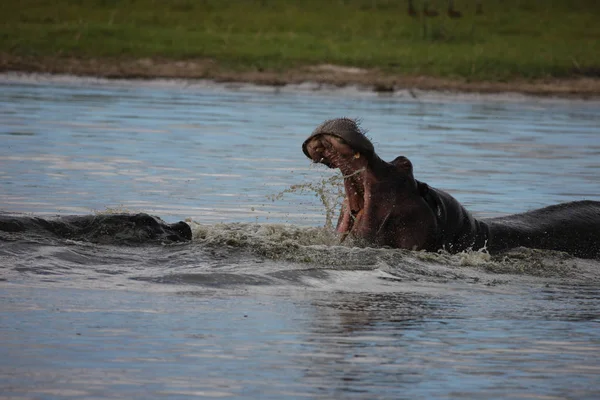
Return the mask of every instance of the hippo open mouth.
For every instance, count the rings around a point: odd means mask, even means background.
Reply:
[[[313,161],[324,164],[332,168],[339,168],[343,175],[345,190],[351,212],[355,217],[364,207],[364,197],[365,191],[364,180],[362,174],[365,170],[365,159],[359,152],[355,152],[344,140],[338,137],[327,134],[323,134],[312,138],[306,145],[307,152]]]
[[[343,118],[326,122],[318,127],[303,144],[303,152],[314,162],[324,164],[331,168],[339,168],[343,176],[346,195],[341,216],[337,229],[340,233],[347,234],[357,225],[362,216],[365,205],[367,190],[365,182],[365,174],[368,167],[368,160],[374,153],[373,145],[359,129],[357,125],[353,120]]]

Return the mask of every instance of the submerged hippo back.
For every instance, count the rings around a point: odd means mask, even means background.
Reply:
[[[551,206],[524,213],[482,220],[488,225],[490,232],[490,252],[495,252],[518,246],[563,251],[579,257],[600,259],[600,202],[594,201],[576,201]]]

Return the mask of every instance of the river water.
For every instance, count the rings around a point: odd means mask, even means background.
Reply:
[[[478,217],[499,216],[572,200],[600,200],[600,102],[533,98],[516,95],[486,96],[404,92],[381,95],[366,91],[305,85],[278,88],[176,81],[115,81],[10,74],[0,76],[0,210],[3,215],[24,214],[46,219],[59,215],[147,211],[169,222],[187,220],[195,235],[188,244],[99,242],[39,234],[0,232],[0,398],[72,398],[339,398],[600,399],[600,262],[548,251],[517,249],[498,256],[476,253],[453,255],[341,246],[326,225],[326,213],[337,200],[336,172],[309,163],[299,146],[320,121],[339,116],[359,117],[383,159],[404,155],[413,161],[416,178],[451,193]]]

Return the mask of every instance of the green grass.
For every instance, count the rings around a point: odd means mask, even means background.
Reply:
[[[455,7],[464,14],[461,19],[450,19],[445,14],[446,0],[430,0],[430,5],[442,14],[435,18],[413,18],[407,15],[407,0],[153,0],[2,0],[0,7],[0,52],[21,56],[59,56],[122,58],[158,57],[172,59],[211,58],[223,68],[234,70],[281,70],[314,64],[327,63],[372,68],[407,75],[423,75],[499,81],[520,78],[600,76],[600,0],[484,0],[484,15],[475,16],[475,0],[455,0]],[[419,8],[421,0],[414,0]]]

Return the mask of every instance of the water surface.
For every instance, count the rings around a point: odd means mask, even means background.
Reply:
[[[336,172],[310,164],[300,150],[301,143],[321,120],[341,116],[360,117],[384,160],[405,154],[414,164],[416,178],[450,192],[477,216],[496,216],[574,200],[600,200],[600,106],[595,102],[504,96],[456,96],[428,93],[380,95],[349,88],[223,86],[202,82],[138,82],[4,75],[0,77],[0,208],[3,213],[25,213],[46,218],[56,214],[86,214],[117,211],[150,212],[170,221],[189,220],[195,234],[192,243],[176,244],[80,241],[52,235],[1,232],[0,240],[0,389],[3,396],[27,398],[410,398],[552,398],[594,399],[600,397],[600,263],[555,252],[519,249],[492,258],[483,252],[452,255],[342,246],[324,225],[326,209],[311,189],[291,191],[274,201],[269,198],[293,186],[310,183],[335,193],[336,188],[326,181]]]

